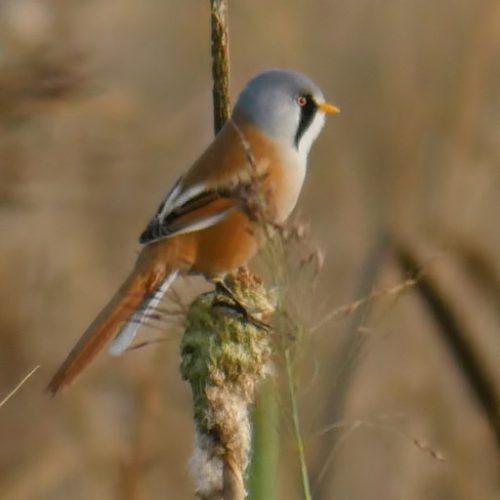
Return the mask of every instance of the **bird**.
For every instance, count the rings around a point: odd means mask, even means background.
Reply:
[[[324,125],[326,115],[338,113],[340,109],[326,101],[320,88],[307,76],[300,72],[282,69],[270,69],[257,74],[246,85],[237,99],[231,116],[202,154],[173,185],[138,240],[142,246],[133,269],[115,294],[83,334],[50,381],[47,389],[53,396],[72,382],[107,344],[111,355],[120,355],[130,346],[140,325],[157,309],[166,292],[178,276],[200,274],[214,282],[249,262],[264,241],[267,233],[264,229],[265,225],[281,226],[296,205],[305,177],[309,151]]]

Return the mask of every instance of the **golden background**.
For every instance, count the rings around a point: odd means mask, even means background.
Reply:
[[[310,226],[310,239],[325,251],[325,264],[313,284],[302,282],[301,314],[311,331],[304,344],[300,368],[299,403],[311,479],[318,499],[393,500],[491,500],[500,498],[500,444],[461,363],[457,361],[417,287],[397,288],[405,279],[383,235],[395,235],[409,246],[440,285],[443,300],[458,314],[459,325],[493,387],[493,408],[500,413],[500,3],[496,0],[279,0],[275,1],[233,0],[230,4],[230,37],[233,97],[252,75],[267,67],[294,68],[309,74],[343,113],[330,118],[311,155],[309,172],[297,216]],[[51,374],[130,269],[137,252],[137,237],[170,185],[212,138],[208,1],[101,0],[79,1],[3,0],[0,9],[0,400],[36,365],[42,366],[0,410],[0,498],[10,500],[193,498],[187,463],[192,445],[191,392],[178,373],[180,328],[167,331],[167,340],[115,359],[103,354],[73,386],[53,400],[42,391]],[[279,498],[301,498],[287,402],[282,398]],[[338,314],[327,322],[329,312],[369,294],[369,308]],[[180,291],[190,294],[196,285],[180,285]]]

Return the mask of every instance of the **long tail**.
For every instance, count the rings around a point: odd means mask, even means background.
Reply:
[[[47,389],[53,396],[62,388],[70,384],[79,374],[114,337],[116,341],[110,350],[112,354],[119,354],[124,351],[133,338],[142,318],[157,306],[162,296],[174,280],[178,272],[166,266],[143,265],[140,258],[135,268],[120,288],[84,333],[51,380]]]

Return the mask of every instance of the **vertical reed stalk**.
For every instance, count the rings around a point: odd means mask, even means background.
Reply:
[[[211,32],[211,49],[212,61],[214,126],[215,133],[217,133],[228,119],[230,115],[229,86],[229,45],[228,22],[228,11],[227,0],[210,0]]]

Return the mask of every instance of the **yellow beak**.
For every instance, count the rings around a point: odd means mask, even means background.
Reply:
[[[325,102],[317,104],[317,108],[325,113],[334,114],[340,113],[340,109],[332,104],[331,104],[327,102]]]

